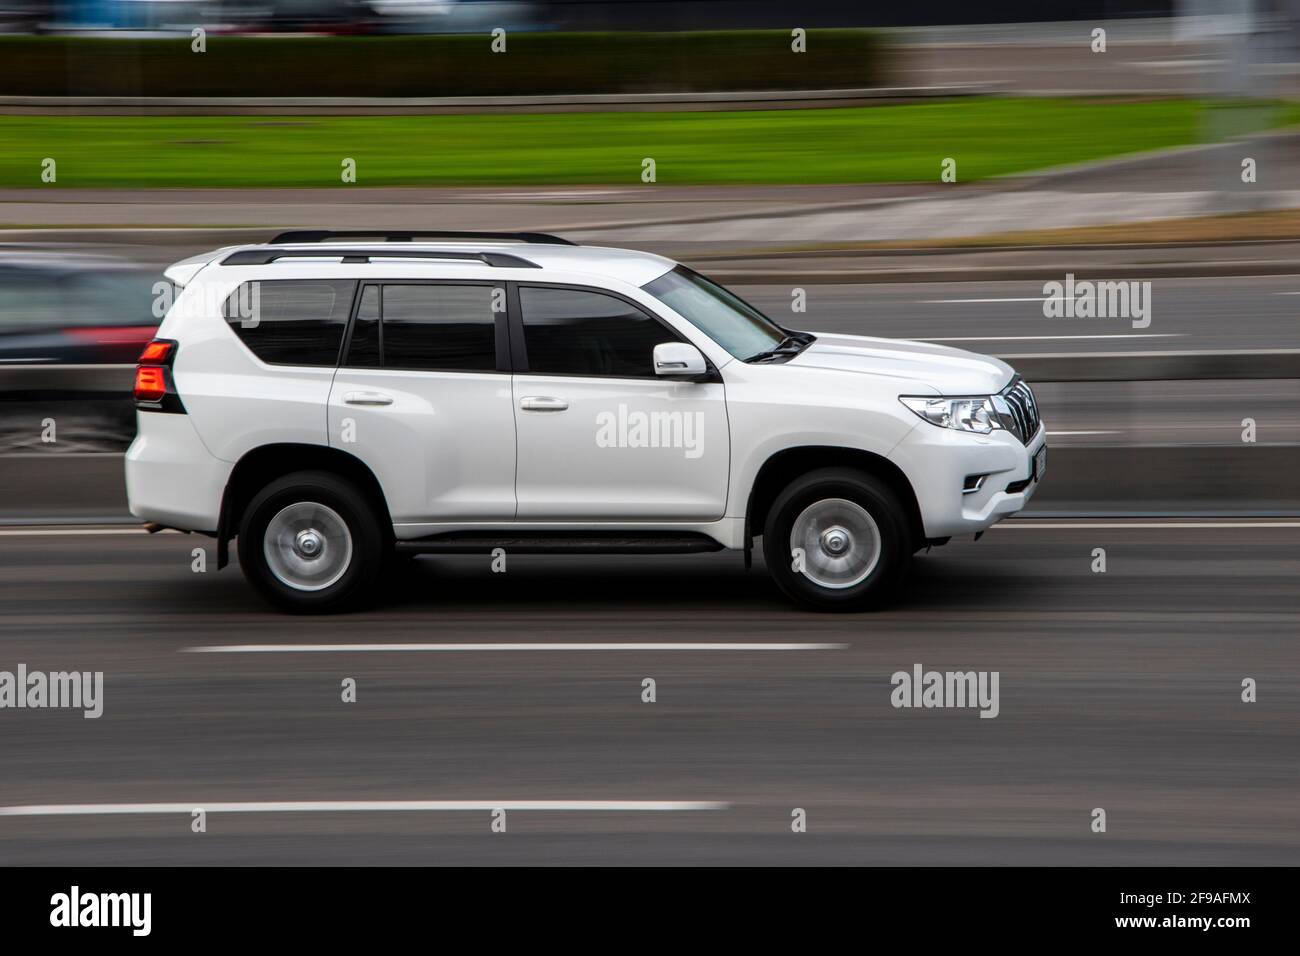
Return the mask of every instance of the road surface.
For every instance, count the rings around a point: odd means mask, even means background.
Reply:
[[[0,859],[9,864],[849,863],[853,864],[1292,864],[1300,860],[1300,645],[1295,644],[1300,521],[1250,523],[1018,522],[921,557],[898,606],[877,614],[820,616],[791,609],[733,554],[642,559],[512,558],[504,575],[477,559],[422,559],[381,609],[331,619],[282,617],[260,606],[235,570],[192,572],[193,537],[60,529],[0,530],[0,668],[104,671],[103,716],[92,721],[67,710],[0,710]],[[974,709],[893,709],[890,675],[914,668],[999,672],[999,716],[983,720]],[[480,650],[364,650],[365,644],[487,644]],[[787,649],[692,649],[699,644],[830,645]],[[360,643],[356,650],[283,653],[283,646]],[[195,654],[194,648],[267,644],[271,651]],[[685,644],[680,650],[599,649],[600,644]],[[396,809],[386,801],[449,801],[451,808]],[[192,833],[190,808],[208,807],[205,834]],[[1258,681],[1258,703],[1241,702],[1243,678]],[[578,650],[502,649],[541,643],[579,644]],[[506,833],[491,832],[494,806],[506,806]],[[790,832],[793,809],[807,811],[807,833]],[[1107,832],[1090,831],[1093,809],[1107,810]],[[356,703],[341,702],[341,681],[357,680]],[[1106,549],[1107,572],[1093,573],[1094,548]],[[656,680],[656,702],[642,702],[643,679]]]

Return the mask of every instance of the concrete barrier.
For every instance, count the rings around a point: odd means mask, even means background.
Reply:
[[[1132,516],[1165,514],[1246,515],[1300,514],[1300,445],[1245,444],[1232,446],[1066,446],[1049,449],[1048,475],[1025,513]],[[121,455],[73,455],[53,453],[0,457],[0,524],[123,522],[131,521],[127,508]]]
[[[1001,354],[997,356],[1013,365],[1019,373],[1031,382],[1089,382],[1122,381],[1281,379],[1300,378],[1300,349],[1257,351],[1120,352],[1110,353]]]

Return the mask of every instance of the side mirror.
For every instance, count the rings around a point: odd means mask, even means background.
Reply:
[[[707,369],[705,358],[698,348],[688,343],[670,342],[656,345],[653,354],[655,375],[669,377],[690,377],[704,375]]]

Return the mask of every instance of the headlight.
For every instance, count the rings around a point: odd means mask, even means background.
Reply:
[[[1003,427],[993,397],[934,398],[911,396],[900,396],[900,401],[917,415],[934,425],[973,433],[986,434]]]

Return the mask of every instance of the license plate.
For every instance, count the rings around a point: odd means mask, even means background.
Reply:
[[[1047,453],[1047,449],[1045,445],[1035,454],[1034,461],[1034,468],[1035,480],[1041,481],[1046,471]]]

